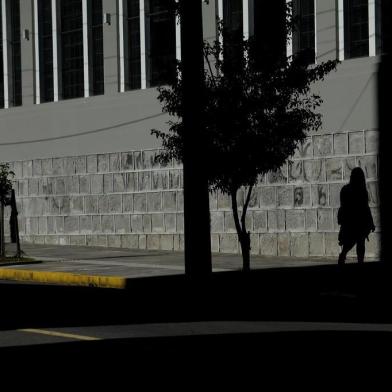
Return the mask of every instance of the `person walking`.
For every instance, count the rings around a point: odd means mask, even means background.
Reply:
[[[363,171],[359,166],[352,170],[349,183],[343,187],[340,193],[340,207],[338,211],[338,224],[341,225],[338,238],[339,244],[343,248],[339,256],[338,264],[345,264],[347,254],[356,244],[356,250],[358,263],[363,263],[365,254],[365,240],[368,239],[368,235],[375,230],[373,219],[369,206],[368,194],[366,186],[365,176]]]

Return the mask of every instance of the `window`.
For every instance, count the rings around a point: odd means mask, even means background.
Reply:
[[[0,108],[4,108],[4,80],[3,59],[3,40],[2,27],[3,29],[2,22],[2,7],[0,7]]]
[[[63,99],[80,97],[84,97],[84,70],[83,47],[83,28],[82,5],[82,0],[61,0],[61,41],[62,87],[62,95]]]
[[[150,87],[168,83],[175,78],[176,43],[175,42],[175,25],[174,0],[148,0],[148,5],[146,13],[146,35],[148,38],[148,55],[146,59],[148,80]]]
[[[39,36],[39,68],[40,90],[40,102],[48,102],[53,101],[54,97],[53,82],[53,48],[52,25],[52,19],[51,0],[39,0],[38,5]]]
[[[125,57],[127,74],[126,85],[126,89],[130,90],[135,89],[141,89],[141,59],[140,36],[140,11],[139,0],[127,0],[127,8],[126,13],[127,17],[126,24],[126,36],[125,43],[127,41]]]
[[[293,15],[296,20],[296,27],[293,32],[293,53],[297,53],[305,51],[306,60],[309,65],[315,62],[315,17],[314,0],[297,0],[293,2]]]
[[[91,15],[91,35],[90,58],[91,58],[90,65],[90,69],[92,74],[90,79],[92,83],[90,89],[93,95],[99,95],[104,93],[104,75],[103,52],[103,21],[102,0],[93,0],[89,3]]]
[[[267,67],[275,67],[277,62],[286,58],[286,0],[274,0],[272,1],[254,1],[254,36],[256,48],[256,60],[260,66]]]
[[[20,4],[19,0],[13,0],[8,3],[10,7],[10,48],[11,70],[11,75],[10,104],[13,106],[20,106],[22,103],[21,78],[21,51],[20,28]]]
[[[351,58],[369,56],[369,31],[368,0],[344,0],[344,54],[345,58]]]
[[[224,54],[225,64],[235,65],[238,64],[242,57],[240,42],[243,40],[243,17],[242,0],[225,0],[223,3],[223,36]]]

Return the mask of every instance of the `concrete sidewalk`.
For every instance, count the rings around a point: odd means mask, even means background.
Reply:
[[[23,248],[26,257],[30,257],[42,262],[30,265],[9,265],[0,267],[0,280],[9,280],[99,287],[124,288],[130,279],[144,277],[184,274],[184,253],[178,252],[123,249],[113,248],[67,246],[49,245],[32,245],[24,244]],[[330,258],[308,258],[252,256],[251,263],[252,269],[295,267],[300,267],[327,264],[335,264],[337,260]],[[240,270],[242,266],[241,255],[213,254],[213,271],[218,272],[234,270]],[[7,245],[7,254],[14,254],[13,245]]]

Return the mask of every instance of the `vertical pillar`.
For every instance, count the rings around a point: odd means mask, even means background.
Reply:
[[[287,57],[291,57],[293,54],[293,36],[292,31],[290,31],[287,38],[287,42],[286,53]],[[292,0],[286,0],[286,4],[292,3]]]
[[[146,58],[147,54],[146,33],[145,0],[140,0],[139,4],[140,8],[140,41],[141,63],[141,89],[147,89],[147,63]]]
[[[118,0],[118,19],[119,27],[118,25],[119,41],[119,91],[124,93],[125,89],[125,56],[124,33],[124,21],[125,17],[124,12],[124,0]]]
[[[88,47],[89,49],[88,40],[89,35],[88,20],[88,7],[87,0],[82,0],[82,12],[83,34],[83,52],[84,74],[84,97],[90,97],[89,84],[89,58]]]
[[[344,60],[344,0],[338,0],[338,58],[340,61]]]
[[[35,95],[35,103],[40,105],[40,59],[39,36],[39,31],[38,8],[38,0],[34,0],[33,7],[33,13],[34,27],[33,31],[34,51],[34,79],[35,87],[34,91]]]
[[[375,56],[376,54],[376,1],[374,0],[369,0],[368,5],[369,30],[369,56]]]
[[[8,40],[7,17],[7,0],[1,0],[2,14],[2,26],[3,48],[3,64],[4,86],[4,108],[9,108],[9,73],[8,50]]]
[[[59,20],[59,13],[58,0],[52,0],[52,29],[53,51],[53,80],[54,98],[54,102],[57,102],[59,100],[60,82],[59,74],[60,70],[59,65],[59,52],[58,48],[60,36],[60,32],[58,20]]]
[[[246,41],[249,37],[249,0],[243,0],[243,36]]]

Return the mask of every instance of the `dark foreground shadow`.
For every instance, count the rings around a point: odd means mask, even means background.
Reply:
[[[392,322],[392,315],[389,309],[391,297],[391,288],[387,277],[390,276],[390,268],[387,264],[373,262],[361,265],[356,264],[285,268],[252,271],[249,275],[234,271],[213,274],[208,280],[200,282],[191,281],[182,275],[132,279],[125,290],[0,283],[1,308],[0,330],[28,327],[80,326],[161,322],[224,320],[254,320],[331,321]]]

